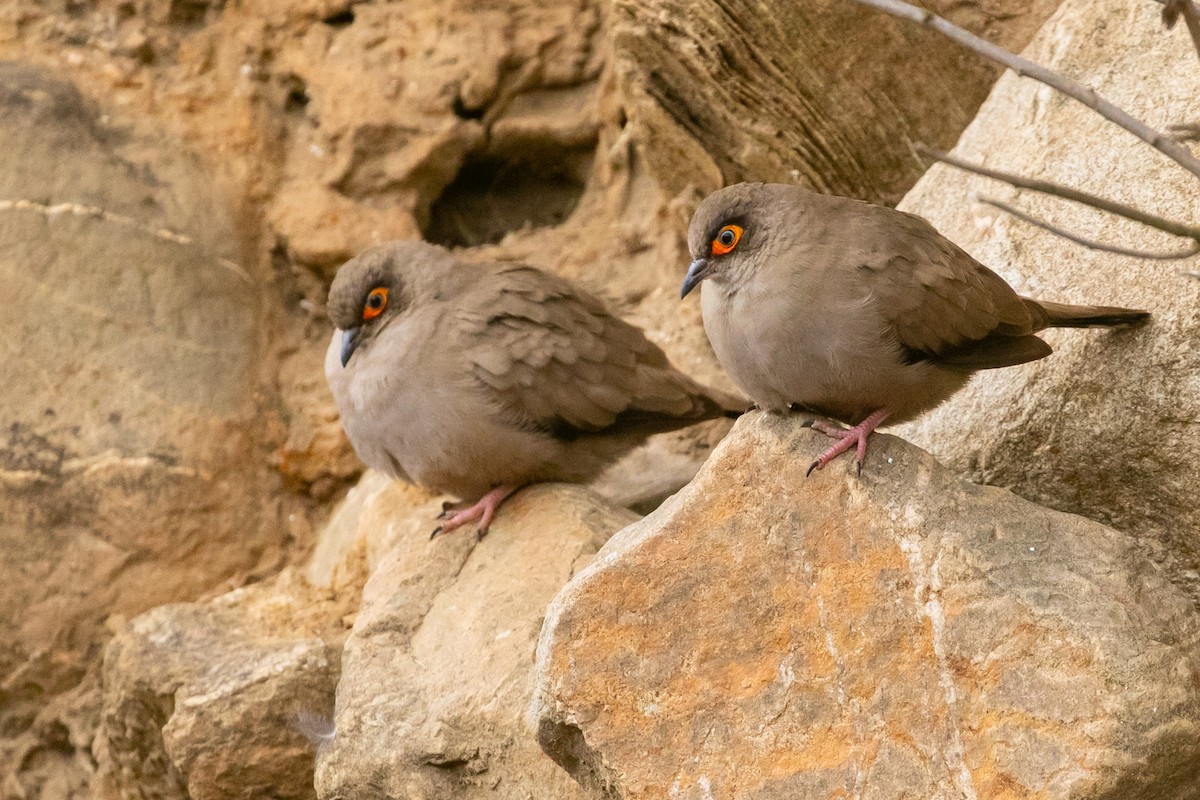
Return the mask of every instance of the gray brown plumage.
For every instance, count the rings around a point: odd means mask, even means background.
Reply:
[[[336,331],[327,354],[325,372],[351,443],[364,463],[395,477],[472,501],[498,489],[541,481],[585,482],[652,434],[676,429],[745,409],[745,401],[705,388],[673,368],[662,351],[637,328],[609,313],[599,299],[561,278],[522,264],[464,263],[442,248],[416,241],[375,247],[343,265],[331,286],[327,309]]]
[[[1149,319],[1146,312],[1113,307],[1074,306],[1022,298],[1000,278],[915,215],[850,199],[818,194],[796,186],[754,183],[734,185],[710,195],[697,210],[689,228],[689,247],[693,261],[683,286],[684,296],[702,280],[703,323],[719,360],[740,388],[762,407],[779,411],[799,406],[863,428],[840,432],[820,424],[816,427],[844,440],[832,449],[842,452],[857,444],[860,466],[868,433],[882,421],[903,422],[938,405],[964,386],[973,371],[1016,365],[1048,356],[1052,348],[1035,334],[1045,328],[1133,325]],[[837,453],[826,453],[813,466],[821,467]]]

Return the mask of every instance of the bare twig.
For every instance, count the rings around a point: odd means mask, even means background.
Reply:
[[[1199,58],[1200,56],[1200,15],[1192,0],[1157,0],[1163,4],[1162,19],[1168,30],[1172,29],[1182,15]]]
[[[990,169],[922,145],[917,145],[916,149],[920,154],[963,170],[1007,183],[1015,187],[1053,196],[1101,210],[1173,235],[1200,241],[1200,227],[1183,224],[1099,196],[1047,181],[1032,179],[1018,175]]]
[[[1167,126],[1168,130],[1173,138],[1177,141],[1184,142],[1200,141],[1200,124],[1194,123]]]
[[[1157,252],[1133,249],[1107,244],[1072,233],[1033,216],[1003,201],[991,197],[979,196],[979,202],[995,207],[1021,220],[1082,246],[1102,252],[1151,260],[1177,260],[1189,258],[1200,253],[1200,240],[1195,240],[1182,250],[1166,252]]]
[[[853,0],[897,17],[915,22],[938,32],[957,43],[1012,70],[1020,76],[1034,79],[1076,100],[1141,139],[1196,176],[1200,178],[1200,161],[1184,146],[1142,122],[1112,103],[1099,96],[1094,90],[979,37],[928,11],[899,0]]]

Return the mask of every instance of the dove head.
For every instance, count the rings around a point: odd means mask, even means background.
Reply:
[[[372,248],[347,262],[340,268],[331,285],[327,302],[327,313],[330,320],[342,333],[341,363],[346,366],[356,350],[376,337],[389,322],[404,312],[412,303],[416,293],[423,286],[428,268],[453,258],[445,250],[422,242],[396,242]]]
[[[781,230],[786,230],[786,223],[795,219],[798,205],[812,194],[798,187],[784,184],[740,183],[714,192],[701,203],[692,217],[688,233],[689,252],[692,260],[681,289],[681,298],[686,296],[705,279],[733,288],[751,276],[772,254],[787,243],[777,240]]]

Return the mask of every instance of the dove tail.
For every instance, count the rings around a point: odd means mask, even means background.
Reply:
[[[1051,327],[1071,327],[1075,328],[1131,326],[1144,324],[1150,317],[1149,312],[1119,307],[1103,306],[1081,306],[1034,300],[1023,298],[1035,320],[1035,331]]]

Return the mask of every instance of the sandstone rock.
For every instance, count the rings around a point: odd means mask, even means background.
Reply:
[[[513,0],[484,10],[465,2],[408,7],[358,5],[342,26],[313,26],[283,46],[273,69],[296,84],[293,93],[303,96],[303,111],[293,131],[285,169],[289,182],[273,203],[270,221],[293,258],[328,271],[371,243],[426,233],[450,245],[493,241],[528,221],[537,226],[560,223],[578,199],[596,141],[596,122],[590,111],[601,62],[594,54],[599,41],[598,8],[591,2]],[[312,221],[339,219],[336,234]],[[382,58],[378,48],[382,41],[400,42]],[[552,206],[561,213],[543,219],[540,215]]]
[[[105,657],[101,738],[96,748],[102,764],[102,785],[111,796],[134,799],[226,800],[230,798],[313,798],[312,776],[315,752],[332,713],[333,694],[338,672],[342,629],[335,605],[285,577],[270,585],[235,591],[206,604],[163,605],[132,620],[128,627],[109,643]]]
[[[733,426],[729,420],[720,420],[699,430],[684,434],[652,437],[644,444],[610,467],[588,486],[607,501],[643,515],[654,510],[666,499],[687,484],[695,475],[711,449],[710,441],[715,444]]]
[[[282,542],[261,457],[256,403],[260,312],[257,285],[239,265],[239,236],[219,196],[197,165],[167,143],[109,131],[73,86],[35,68],[0,64],[0,135],[10,156],[0,163],[0,341],[4,341],[4,381],[0,389],[0,647],[0,735],[18,737],[27,731],[48,758],[70,751],[71,743],[36,738],[54,729],[52,699],[81,681],[107,636],[102,626],[107,614],[133,614],[157,604],[192,596],[280,558]],[[0,775],[10,766],[6,743],[0,743]],[[24,763],[31,759],[28,743],[15,747]]]
[[[529,666],[545,603],[613,531],[636,518],[577,487],[537,487],[513,499],[481,545],[469,533],[428,540],[443,498],[370,471],[342,502],[319,536],[313,559],[303,578],[286,572],[275,581],[228,593],[206,603],[166,605],[134,618],[108,646],[105,657],[100,735],[94,748],[101,766],[97,785],[106,796],[129,798],[313,797],[313,760],[318,748],[328,751],[324,774],[342,796],[357,796],[378,772],[395,773],[394,786],[441,786],[447,797],[491,787],[503,798],[552,787],[555,796],[575,796],[574,784],[537,749],[521,718],[529,697]],[[334,729],[333,697],[346,629],[357,616],[360,596],[363,608],[354,643],[346,655],[347,673]],[[455,766],[453,754],[473,746],[469,766]],[[443,674],[423,678],[412,659]],[[420,752],[395,747],[397,735],[409,739]],[[460,726],[455,735],[444,735],[444,726]],[[413,717],[419,712],[431,715],[427,723]],[[411,635],[426,626],[429,637]]]
[[[846,0],[799,0],[773,4],[769,13],[752,0],[620,0],[614,4],[612,30],[614,57],[635,141],[641,144],[654,176],[671,195],[693,185],[709,191],[746,179],[806,184],[833,193],[896,202],[922,169],[910,152],[911,141],[951,143],[970,119],[995,78],[991,66],[938,35],[891,19]],[[934,0],[922,4],[1018,50],[1055,7],[1054,0],[966,4]]]
[[[318,184],[299,181],[284,188],[270,210],[272,228],[284,235],[289,253],[295,261],[319,267],[332,275],[340,264],[367,247],[393,240],[419,238],[419,230],[412,214],[402,208],[363,209],[346,196]]]
[[[977,194],[994,195],[1075,232],[1124,246],[1160,250],[1179,246],[1168,237],[1087,210],[940,167],[934,167],[906,198],[901,208],[924,215],[956,242],[1027,294],[1053,300],[1115,304],[1148,309],[1155,315],[1149,328],[1130,333],[1051,332],[1047,337],[1057,353],[1031,365],[979,374],[968,388],[935,412],[899,431],[975,481],[1003,485],[1036,502],[1087,516],[1136,534],[1144,551],[1166,563],[1200,603],[1200,511],[1195,488],[1200,481],[1200,385],[1194,377],[1200,373],[1200,281],[1182,276],[1171,262],[1149,262],[1090,251],[970,201]],[[957,155],[997,169],[1062,183],[1176,219],[1191,221],[1196,211],[1197,179],[1079,104],[1010,74],[1002,79],[956,148]],[[1068,0],[1030,47],[1027,56],[1095,88],[1100,94],[1159,129],[1200,118],[1200,71],[1177,68],[1196,57],[1184,31],[1164,32],[1154,6]]]
[[[358,597],[366,581],[389,552],[402,541],[428,539],[444,502],[453,498],[435,495],[421,488],[391,479],[377,471],[367,470],[356,486],[351,489],[320,534],[305,576],[315,586],[325,588],[340,595],[348,594]]]
[[[363,466],[355,454],[340,424],[340,418],[322,371],[313,369],[313,365],[322,363],[329,340],[325,337],[302,346],[293,354],[283,359],[279,371],[281,399],[292,412],[289,419],[287,439],[273,455],[272,463],[292,488],[303,491],[316,498],[325,499],[362,474]]]
[[[935,112],[965,122],[988,80],[986,69],[916,81],[928,52],[947,63],[970,63],[941,45],[905,49],[874,31],[893,31],[899,43],[924,39],[842,2],[803,5],[769,20],[746,4],[726,4],[740,18],[723,20],[708,0],[666,6],[661,21],[646,3],[582,0],[367,4],[333,0],[149,3],[63,7],[19,0],[0,9],[0,56],[56,65],[104,103],[103,115],[131,130],[160,125],[203,155],[234,196],[238,231],[190,161],[175,162],[136,134],[111,134],[69,93],[43,86],[71,156],[45,152],[8,131],[25,113],[0,116],[9,149],[29,154],[2,167],[47,192],[37,203],[57,201],[59,190],[80,190],[79,202],[188,236],[196,249],[102,232],[112,219],[46,213],[33,205],[0,211],[0,226],[40,214],[62,242],[82,242],[90,258],[61,262],[74,301],[116,298],[117,310],[138,308],[138,270],[148,270],[151,298],[197,290],[226,326],[215,329],[168,310],[152,318],[154,333],[176,335],[169,321],[186,319],[188,331],[236,338],[249,329],[252,343],[211,373],[202,349],[180,391],[196,403],[225,392],[234,410],[182,419],[152,398],[123,416],[150,432],[115,459],[93,464],[83,457],[108,452],[106,407],[137,381],[118,370],[118,384],[78,379],[78,418],[18,440],[23,467],[4,473],[25,499],[42,496],[28,473],[53,469],[64,437],[101,441],[69,464],[98,488],[53,494],[33,519],[0,488],[0,547],[10,559],[0,569],[9,591],[0,598],[0,765],[21,764],[0,791],[25,798],[86,796],[98,699],[93,692],[102,618],[115,610],[111,626],[153,604],[196,594],[218,574],[274,570],[282,559],[270,525],[280,518],[303,551],[309,535],[264,487],[256,469],[270,458],[252,445],[254,373],[279,388],[288,431],[273,463],[315,505],[350,480],[357,468],[321,391],[320,358],[304,361],[329,335],[319,315],[325,280],[338,261],[375,240],[423,234],[471,247],[468,256],[523,259],[588,282],[650,333],[680,367],[709,383],[725,381],[705,342],[696,305],[677,303],[686,221],[699,193],[716,180],[779,175],[886,196],[916,165],[898,158],[896,144],[917,129],[952,138],[954,127],[917,119],[928,92],[955,99]],[[363,582],[396,544],[423,533],[440,499],[368,474],[318,543],[308,577],[336,602],[333,617],[350,621]],[[724,431],[713,425],[657,440],[603,484],[608,496],[646,510],[688,475]],[[1047,13],[1048,0],[946,5],[957,20],[1013,46]],[[230,270],[221,282],[211,276],[210,253],[276,279],[266,304]],[[730,89],[750,76],[780,96],[782,110],[754,108]],[[230,785],[218,770],[180,755],[197,792]],[[246,636],[220,640],[222,664],[262,633],[250,619],[238,623]],[[663,85],[696,92],[695,121],[660,96]],[[671,19],[698,36],[702,49],[673,48]],[[9,383],[21,404],[42,378],[22,372]],[[162,377],[171,369],[142,349],[130,363]],[[792,114],[837,157],[826,158],[798,136]],[[783,68],[764,77],[743,59],[751,54]],[[176,442],[204,442],[203,458],[188,450],[159,457]],[[207,613],[198,609],[185,627],[201,639]],[[44,548],[26,556],[27,531],[42,531]],[[2,647],[8,624],[22,625],[17,648]],[[113,318],[133,328],[118,340],[142,340],[140,320]],[[188,735],[172,741],[175,754],[200,751]],[[115,165],[111,170],[76,169],[84,156]],[[39,315],[19,322],[38,333],[52,327]],[[858,105],[867,93],[889,99],[882,109]],[[152,706],[145,731],[160,730],[165,718]],[[732,63],[715,48],[731,30]],[[58,351],[28,359],[49,371]],[[115,270],[98,254],[109,253],[133,272]],[[825,68],[838,75],[835,88],[816,78]],[[680,62],[652,78],[658,58]],[[95,506],[96,528],[76,523]],[[842,119],[839,104],[869,118]]]
[[[781,798],[850,796],[868,798],[1192,798],[1200,781],[1200,623],[1186,597],[1143,557],[1132,538],[1086,519],[1040,508],[1000,489],[963,483],[923,452],[887,436],[876,439],[861,480],[841,461],[806,480],[805,467],[828,441],[791,419],[755,413],[743,418],[690,485],[648,518],[621,531],[550,605],[539,645],[533,713],[542,747],[597,798]]]
[[[539,751],[523,718],[530,699],[533,650],[547,602],[612,533],[637,517],[629,512],[609,506],[581,487],[542,484],[522,491],[506,503],[486,538],[478,542],[467,530],[429,541],[428,528],[406,529],[370,577],[352,633],[346,644],[337,696],[336,733],[318,759],[316,785],[321,798],[472,798],[583,797],[570,778]]]
[[[343,641],[356,614],[366,579],[388,550],[407,533],[426,541],[441,503],[427,493],[369,470],[338,506],[319,534],[312,560],[302,575],[286,571],[272,581],[228,593],[205,603],[167,605],[138,616],[120,630],[105,653],[101,729],[94,749],[102,770],[96,784],[107,798],[201,798],[314,797],[313,766],[317,749],[325,744],[332,728],[334,691],[340,666]]]

